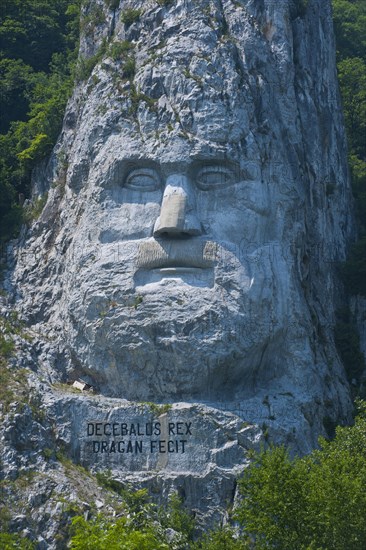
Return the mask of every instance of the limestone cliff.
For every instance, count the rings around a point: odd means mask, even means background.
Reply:
[[[12,251],[15,265],[7,283],[14,305],[36,337],[33,371],[45,382],[41,393],[58,441],[73,460],[91,468],[112,468],[116,477],[183,488],[188,504],[213,515],[234,492],[237,472],[246,462],[246,450],[260,439],[260,430],[251,426],[249,440],[242,421],[261,428],[266,440],[285,443],[304,453],[336,423],[350,420],[351,404],[345,373],[333,343],[334,312],[341,300],[334,265],[343,259],[354,229],[346,159],[346,148],[335,67],[335,50],[329,1],[229,0],[122,1],[114,10],[101,0],[93,0],[84,5],[79,78],[66,111],[62,133],[51,159],[35,176],[34,195],[49,192],[43,213]],[[53,384],[81,379],[94,386],[97,397],[74,396],[51,388]],[[158,440],[171,441],[171,451],[151,447],[152,434],[131,434],[131,427],[152,425],[159,422]],[[121,425],[125,424],[134,448],[127,462],[110,445],[122,440]],[[168,403],[172,407],[154,414],[138,402]],[[212,497],[204,500],[205,484],[211,485]],[[184,454],[180,446],[182,438],[187,441]],[[182,433],[190,423],[193,433]]]

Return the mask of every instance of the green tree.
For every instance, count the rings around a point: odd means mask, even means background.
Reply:
[[[7,533],[0,533],[0,548],[3,550],[35,550],[35,545],[29,541],[20,537],[19,535]]]
[[[170,497],[167,508],[160,508],[158,512],[158,519],[163,528],[169,528],[174,530],[179,535],[177,538],[182,546],[184,544],[186,545],[193,540],[193,537],[195,529],[195,521],[192,515],[188,511],[184,509],[182,500],[176,492]]]
[[[113,519],[100,515],[90,521],[86,521],[83,516],[78,516],[73,519],[72,528],[71,548],[81,550],[115,549],[138,550],[144,549],[149,550],[163,550],[171,548],[178,550],[188,549],[193,536],[194,526],[193,518],[183,507],[180,498],[175,494],[171,497],[167,506],[159,508],[151,502],[146,488],[134,491],[125,487],[119,482],[112,478],[110,472],[96,474],[98,482],[103,486],[116,492],[124,499],[124,517]],[[174,531],[174,541],[172,545],[166,541],[165,530],[168,528]]]
[[[25,64],[32,66],[34,70],[47,72],[53,53],[65,51],[67,44],[66,32],[68,18],[66,12],[70,2],[66,0],[3,0],[0,18],[0,50],[3,57],[10,59],[22,59]]]
[[[17,198],[15,188],[5,179],[1,181],[1,173],[6,171],[2,170],[0,165],[0,245],[1,243],[1,237],[4,236],[11,237],[15,235],[19,227],[22,217],[21,207],[17,203]],[[0,148],[1,146],[1,139],[0,141]]]
[[[225,527],[210,531],[201,537],[198,541],[191,545],[191,550],[249,550],[251,547],[250,540],[236,534],[232,528],[228,527]]]
[[[294,550],[301,547],[303,535],[301,527],[303,522],[302,520],[306,474],[306,469],[302,461],[291,461],[285,447],[277,447],[263,452],[256,456],[250,468],[244,472],[244,476],[240,481],[240,489],[243,496],[243,500],[237,513],[237,517],[245,527],[245,532],[255,537],[257,549],[279,547],[283,550]]]
[[[81,515],[72,519],[72,536],[70,548],[74,550],[104,550],[108,549],[119,550],[169,550],[169,547],[154,530],[153,527],[148,525],[144,528],[138,529],[134,528],[129,520],[125,517],[114,520],[110,520],[98,514],[97,518],[91,521],[86,521]]]
[[[339,60],[346,58],[359,57],[366,58],[366,38],[365,34],[366,22],[366,5],[364,0],[332,0],[333,10],[333,19],[336,36],[337,50]]]
[[[26,120],[29,102],[27,95],[32,81],[33,69],[21,60],[17,59],[0,58],[0,92],[1,104],[0,133],[5,133],[8,131],[10,124],[13,120]]]
[[[349,147],[352,153],[360,158],[365,157],[366,113],[366,60],[358,57],[342,59],[338,64],[338,76],[342,94],[343,111],[344,115]]]
[[[245,472],[239,483],[242,500],[236,515],[241,524],[246,535],[255,539],[255,549],[278,548],[285,550],[307,550],[311,549],[342,550],[364,550],[366,542],[366,402],[359,402],[359,413],[353,427],[337,427],[335,439],[331,441],[320,440],[320,450],[315,450],[307,457],[291,459],[283,447],[274,448],[258,453],[252,465]]]
[[[66,103],[73,86],[73,75],[76,58],[79,26],[80,0],[69,1],[65,0],[3,0],[0,15],[0,108],[2,115],[0,125],[0,242],[15,235],[22,219],[22,210],[19,205],[19,192],[25,195],[29,193],[31,172],[36,164],[50,153],[59,133]]]
[[[364,0],[333,0],[333,16],[337,48],[338,74],[348,141],[349,153],[349,162],[352,179],[352,187],[355,198],[358,227],[360,240],[351,247],[349,257],[342,271],[350,293],[366,295],[365,279],[366,267],[365,241],[366,233],[366,32],[366,4]]]

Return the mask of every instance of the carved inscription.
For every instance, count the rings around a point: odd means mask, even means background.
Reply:
[[[177,453],[185,453],[190,436],[192,436],[192,422],[181,422],[179,421],[163,423],[159,421],[154,421],[143,423],[99,422],[88,422],[86,431],[87,439],[91,444],[92,453],[118,453],[122,454],[129,453],[137,454],[146,453],[154,454]]]

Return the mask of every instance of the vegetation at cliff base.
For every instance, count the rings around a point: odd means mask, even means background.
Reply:
[[[254,549],[278,548],[285,550],[335,549],[340,550],[363,550],[366,546],[366,402],[358,401],[358,413],[353,427],[336,427],[336,437],[333,441],[320,440],[321,448],[302,458],[291,459],[284,447],[272,448],[257,455],[251,466],[245,472],[240,482],[240,488],[243,499],[237,511],[237,518],[244,527],[244,532],[249,533],[255,542]]]
[[[0,548],[3,550],[35,550],[35,547],[33,543],[23,538],[19,535],[6,533],[0,533]]]
[[[99,515],[96,519],[90,522],[86,521],[81,515],[73,519],[73,528],[75,533],[70,548],[76,550],[97,550],[112,549],[147,550],[151,549],[158,550],[169,550],[169,546],[161,540],[151,527],[146,526],[139,529],[134,528],[131,522],[125,517],[119,518],[113,522],[109,521],[103,516]]]

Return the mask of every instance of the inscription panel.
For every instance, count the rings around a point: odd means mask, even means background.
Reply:
[[[110,470],[134,474],[160,471],[182,473],[193,472],[197,475],[203,474],[209,468],[229,468],[236,464],[240,469],[246,462],[246,449],[252,446],[250,440],[246,446],[247,435],[258,430],[232,413],[219,411],[202,405],[176,404],[162,414],[150,411],[148,406],[129,404],[108,408],[99,406],[90,400],[86,409],[72,411],[74,419],[70,427],[72,431],[68,434],[73,458],[90,470]],[[81,405],[79,401],[73,405]]]

